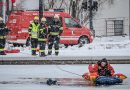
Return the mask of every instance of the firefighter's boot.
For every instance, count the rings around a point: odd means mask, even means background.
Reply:
[[[34,50],[32,50],[32,55],[35,56],[36,56],[36,51]]]
[[[0,55],[6,55],[6,54],[3,50],[2,52],[1,50]]]
[[[55,55],[58,56],[59,52],[55,52]]]
[[[49,50],[48,55],[51,55],[52,53],[52,51],[50,51]]]
[[[40,55],[40,57],[45,57],[46,56],[44,52],[41,52]]]

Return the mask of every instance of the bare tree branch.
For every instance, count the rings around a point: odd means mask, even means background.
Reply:
[[[70,14],[72,6],[73,0],[70,0],[69,10],[69,14]]]
[[[63,4],[64,0],[62,0],[60,5],[59,7],[60,9]]]

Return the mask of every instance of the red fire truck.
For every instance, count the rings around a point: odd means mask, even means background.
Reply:
[[[67,13],[63,12],[54,12],[46,11],[43,13],[44,17],[46,17],[48,25],[51,24],[51,20],[52,20],[54,15],[57,14],[59,15],[62,23],[63,28],[63,32],[61,36],[60,43],[66,45],[72,45],[80,43],[91,43],[93,40],[93,36],[90,30],[86,27],[80,25],[77,20],[72,17],[72,16]],[[8,36],[8,41],[9,43],[13,43],[14,46],[19,45],[29,45],[29,38],[28,29],[29,25],[33,20],[34,17],[39,15],[40,14],[36,11],[17,11],[15,12],[16,11],[12,12],[8,19],[7,26],[11,31],[9,35]]]

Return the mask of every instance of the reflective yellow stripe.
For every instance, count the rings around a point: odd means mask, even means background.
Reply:
[[[6,38],[6,36],[0,36],[0,39],[2,39]]]
[[[4,47],[3,49],[0,49],[0,51],[4,51]]]
[[[32,48],[32,50],[36,50],[36,48]]]
[[[45,52],[45,50],[39,50],[39,52]]]
[[[45,29],[40,29],[41,31]]]
[[[38,32],[38,31],[40,25],[39,24],[35,25],[36,24],[32,23],[32,31],[34,32]]]
[[[60,30],[63,30],[63,27],[60,27]]]
[[[59,32],[50,32],[50,35],[59,35]]]
[[[29,29],[32,29],[32,27],[29,27]]]
[[[31,32],[28,33],[31,34]]]
[[[52,27],[48,26],[49,29]]]
[[[47,39],[44,39],[38,38],[38,41],[47,41]]]
[[[40,32],[43,33],[45,29],[40,29]]]
[[[49,52],[53,50],[52,49],[48,49]]]
[[[55,50],[55,52],[59,52],[59,50]]]
[[[36,32],[31,32],[31,37],[33,38],[37,38],[38,37],[38,33]]]

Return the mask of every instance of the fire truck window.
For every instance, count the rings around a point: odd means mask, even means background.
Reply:
[[[46,17],[47,23],[48,25],[52,25],[53,23],[53,17]],[[62,22],[62,18],[60,16],[60,22]],[[61,25],[62,27],[62,24]]]
[[[49,25],[51,25],[53,20],[53,17],[46,17],[47,23]]]
[[[72,18],[65,18],[65,23],[67,27],[72,27],[81,28],[80,24],[77,22]]]

